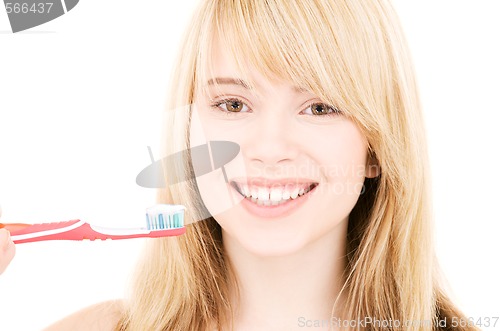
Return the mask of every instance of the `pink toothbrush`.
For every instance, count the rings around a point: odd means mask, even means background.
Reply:
[[[30,224],[16,223],[0,223],[0,228],[5,228],[10,231],[11,237],[14,243],[18,244],[32,242],[52,240],[93,240],[97,239],[104,240],[111,239],[113,240],[148,237],[153,238],[157,237],[176,236],[184,234],[186,230],[184,226],[184,212],[186,208],[181,205],[164,205],[156,205],[147,209],[146,216],[146,226],[142,228],[108,228],[90,225],[90,224],[80,220],[75,220],[53,223]]]

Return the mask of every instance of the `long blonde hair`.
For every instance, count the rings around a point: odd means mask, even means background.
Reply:
[[[187,108],[185,112],[167,110],[167,138],[163,139],[165,156],[189,147],[190,106],[194,101],[195,92],[210,77],[211,49],[215,38],[219,38],[236,61],[245,79],[251,82],[248,64],[268,78],[280,78],[311,91],[325,101],[336,105],[359,126],[369,142],[369,152],[382,169],[379,177],[365,179],[365,189],[349,216],[348,235],[348,264],[345,275],[343,318],[353,320],[371,317],[380,321],[407,321],[412,325],[402,326],[404,330],[438,330],[437,322],[446,318],[448,330],[452,319],[466,319],[445,294],[434,251],[432,232],[432,199],[426,135],[412,63],[398,19],[389,2],[384,0],[203,0],[193,16],[176,64],[171,87],[169,109]],[[230,289],[238,286],[222,247],[221,227],[211,218],[188,225],[186,234],[179,237],[151,240],[136,270],[135,279],[126,303],[127,308],[117,330],[221,330],[231,325],[232,309],[228,294]],[[192,181],[158,190],[158,203],[184,204],[187,208],[186,221],[197,220],[203,207],[196,185]],[[382,324],[371,324],[368,329],[381,330],[393,329]],[[166,182],[173,177],[178,169],[167,169]],[[192,174],[191,162],[187,158],[182,167]],[[455,330],[476,330],[458,326]]]

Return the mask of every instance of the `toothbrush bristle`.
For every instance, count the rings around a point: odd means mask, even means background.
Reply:
[[[185,208],[177,205],[158,205],[148,209],[146,213],[146,225],[148,230],[160,230],[181,228],[184,227],[184,212]],[[177,210],[172,210],[173,206]]]

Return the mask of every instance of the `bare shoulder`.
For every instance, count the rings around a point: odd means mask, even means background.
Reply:
[[[111,300],[92,305],[74,313],[55,323],[49,326],[42,331],[63,331],[67,330],[76,331],[82,330],[89,331],[114,331],[123,313],[123,300]]]

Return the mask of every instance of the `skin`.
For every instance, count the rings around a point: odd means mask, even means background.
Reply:
[[[8,231],[4,229],[0,229],[0,275],[4,272],[12,260],[15,254],[16,249],[14,244],[11,239]]]
[[[236,165],[228,164],[225,168],[229,179],[242,176],[273,178],[308,178],[320,183],[306,203],[289,215],[270,219],[262,219],[250,213],[238,203],[222,212],[215,210],[214,217],[222,227],[224,247],[234,268],[241,287],[241,297],[232,296],[234,306],[239,308],[236,317],[236,330],[304,330],[298,323],[298,318],[329,320],[334,301],[342,285],[340,281],[345,265],[345,250],[348,216],[360,196],[364,178],[380,175],[375,162],[368,158],[367,141],[355,123],[343,116],[313,115],[310,104],[322,101],[311,93],[298,90],[295,86],[280,80],[268,81],[255,70],[250,70],[257,89],[255,95],[239,84],[222,84],[217,87],[209,87],[206,93],[201,91],[196,96],[196,109],[207,140],[227,140],[239,143],[243,160]],[[228,56],[219,42],[214,49],[214,77],[242,79],[234,60]],[[209,210],[212,196],[209,189],[225,183],[220,173],[207,179],[197,178],[201,194]],[[219,104],[215,109],[209,107],[228,98],[233,102]],[[240,109],[240,113],[224,114],[231,108]],[[199,134],[191,132],[192,141],[198,142]]]
[[[64,331],[68,330],[77,331],[112,331],[115,329],[123,310],[122,301],[120,300],[111,300],[92,305],[74,313],[42,330],[45,331]]]
[[[16,248],[10,237],[10,232],[5,229],[0,229],[0,275],[5,271],[7,267],[15,256]],[[2,213],[1,208],[0,209],[0,218]]]

